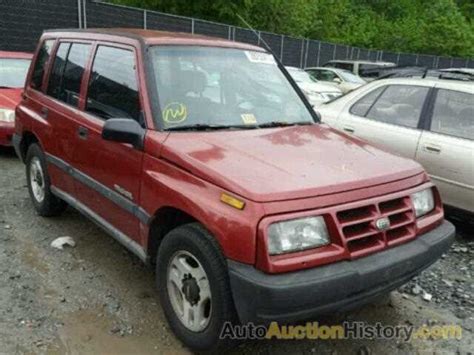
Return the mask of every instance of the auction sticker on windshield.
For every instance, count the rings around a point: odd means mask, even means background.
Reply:
[[[252,125],[257,123],[257,120],[254,114],[250,113],[251,114],[242,114],[241,117],[244,124],[248,125]]]
[[[250,62],[256,63],[271,64],[276,65],[276,62],[272,54],[262,52],[252,51],[244,51],[246,55]]]

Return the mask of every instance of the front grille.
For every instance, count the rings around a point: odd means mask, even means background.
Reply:
[[[404,242],[415,237],[416,233],[415,217],[409,196],[407,196],[386,201],[370,204],[360,207],[339,211],[336,214],[337,220],[340,226],[341,238],[351,257],[357,257],[368,254],[387,247]],[[377,220],[387,217],[391,225],[385,230],[380,230],[376,224]]]

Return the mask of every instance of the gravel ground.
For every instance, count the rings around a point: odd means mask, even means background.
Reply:
[[[45,219],[36,215],[29,200],[24,174],[24,167],[9,150],[0,150],[0,345],[0,353],[11,354],[88,354],[92,353],[113,354],[189,353],[171,333],[157,299],[153,272],[111,238],[71,208],[62,217]],[[300,353],[356,354],[401,353],[457,353],[466,354],[473,351],[474,309],[474,250],[473,227],[464,223],[460,227],[456,242],[450,251],[439,261],[410,283],[374,304],[346,314],[336,314],[329,318],[319,320],[321,324],[337,324],[345,320],[363,321],[372,324],[379,322],[386,325],[411,325],[415,326],[453,324],[463,326],[462,340],[414,340],[407,342],[397,340],[255,341],[241,345],[229,352],[237,354],[251,353],[276,354]],[[76,247],[57,250],[50,247],[51,241],[60,236],[70,236],[77,242]]]

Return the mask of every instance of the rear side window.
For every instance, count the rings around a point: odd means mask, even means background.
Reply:
[[[93,63],[90,80],[88,86],[88,95],[86,105],[86,111],[106,120],[110,118],[128,118],[136,120],[144,127],[144,124],[141,113],[136,75],[136,68],[134,51],[130,50],[101,45],[97,49]]]
[[[404,85],[391,85],[382,93],[375,103],[369,110],[366,117],[382,122],[402,126],[413,128],[417,128],[422,109],[429,89],[428,87]]]
[[[89,56],[91,45],[80,43],[61,43],[58,48],[49,80],[47,94],[63,102],[72,106],[77,107],[79,102],[79,96],[82,79]]]
[[[350,109],[350,113],[351,113],[358,116],[365,117],[368,111],[380,94],[386,87],[385,85],[374,90],[367,94],[354,104]]]
[[[472,94],[450,90],[446,90],[440,89],[437,94],[433,112],[431,127],[431,131],[467,139],[474,140],[474,95]]]
[[[354,64],[352,63],[348,63],[334,62],[336,63],[331,63],[331,67],[343,69],[353,72],[353,68]]]
[[[42,83],[44,75],[45,67],[50,57],[54,41],[54,40],[50,39],[45,41],[44,42],[39,51],[37,56],[32,75],[31,83],[30,85],[34,88],[40,90],[42,89]]]

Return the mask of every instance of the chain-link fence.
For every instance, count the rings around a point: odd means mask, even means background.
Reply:
[[[195,33],[258,45],[265,41],[284,64],[299,67],[319,66],[333,59],[383,60],[393,62],[401,66],[424,66],[430,68],[465,67],[474,68],[474,59],[469,59],[418,54],[400,53],[381,50],[371,50],[350,46],[259,31],[257,36],[251,31],[245,28],[147,10],[116,5],[90,0],[0,0],[0,50],[33,51],[37,41],[43,30],[55,28],[129,27]]]

